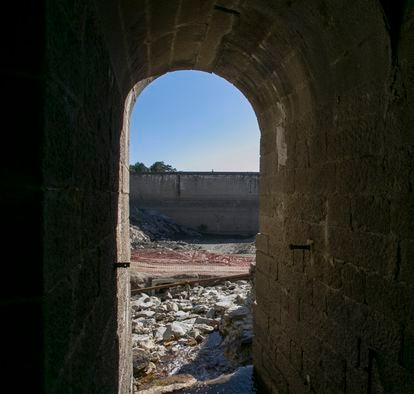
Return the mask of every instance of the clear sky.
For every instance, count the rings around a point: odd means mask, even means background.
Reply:
[[[224,79],[213,74],[195,71],[178,71],[163,75],[147,86],[138,98],[131,116],[130,163],[142,162],[148,166],[157,161],[162,161],[173,166],[179,171],[259,171],[259,141],[260,135],[256,117],[251,105],[239,90]]]

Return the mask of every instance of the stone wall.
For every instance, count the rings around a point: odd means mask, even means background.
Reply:
[[[131,372],[130,363],[124,364],[129,355],[125,342],[128,337],[128,274],[126,270],[115,268],[115,262],[128,260],[127,252],[117,247],[118,228],[122,223],[122,212],[118,209],[127,195],[122,189],[122,169],[125,165],[120,146],[125,98],[117,87],[108,52],[100,30],[93,1],[75,3],[60,1],[47,4],[47,17],[45,113],[43,162],[44,212],[43,220],[44,267],[45,380],[47,392],[110,393],[129,391],[127,380]]]
[[[131,207],[135,207],[155,210],[170,217],[178,223],[211,234],[254,235],[258,232],[258,202],[259,178],[258,173],[204,173],[190,172],[180,173],[130,174],[130,201]]]
[[[413,37],[413,8],[408,6],[400,16],[400,25],[390,27],[384,23],[388,17],[376,2],[356,2],[342,9],[327,4],[310,17],[323,28],[320,35],[304,35],[305,44],[286,58],[282,67],[287,76],[288,94],[279,100],[280,116],[276,119],[269,111],[267,123],[273,124],[273,130],[262,122],[262,144],[260,234],[257,240],[257,303],[255,313],[255,366],[272,392],[283,393],[395,393],[414,391],[414,330],[413,243],[414,229],[413,116],[409,107],[413,105],[413,47],[409,42]],[[306,244],[313,241],[310,251],[290,250],[289,244]],[[292,4],[292,9],[302,13],[303,2]],[[392,46],[392,33],[398,35],[398,45]]]

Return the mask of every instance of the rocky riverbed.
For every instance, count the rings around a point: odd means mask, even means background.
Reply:
[[[250,281],[235,281],[213,286],[201,286],[172,288],[161,294],[153,295],[140,293],[132,297],[133,363],[135,392],[140,394],[174,392],[183,388],[203,386],[205,382],[236,371],[240,366],[251,364],[252,320],[250,307],[252,300]]]

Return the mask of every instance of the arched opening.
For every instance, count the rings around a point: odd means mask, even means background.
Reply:
[[[199,384],[225,373],[229,375],[244,365],[244,380],[251,372],[252,357],[251,346],[253,334],[251,307],[253,300],[250,271],[255,261],[255,236],[258,231],[258,201],[259,131],[255,115],[249,103],[239,91],[222,78],[207,73],[191,71],[182,71],[167,74],[156,79],[145,88],[138,97],[130,118],[130,201],[132,340],[134,382],[139,389],[166,385],[165,379],[183,379],[183,373],[191,373],[190,385],[195,378]],[[179,287],[174,284],[184,281],[189,284]],[[162,162],[169,166],[154,165]]]

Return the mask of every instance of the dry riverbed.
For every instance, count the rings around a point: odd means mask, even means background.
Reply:
[[[254,393],[251,360],[251,344],[253,335],[251,307],[254,298],[250,280],[227,281],[214,285],[201,285],[173,287],[154,293],[153,289],[143,293],[140,289],[184,279],[204,278],[233,275],[248,274],[254,266],[255,258],[254,239],[204,236],[192,230],[178,225],[162,215],[153,215],[141,210],[135,210],[130,230],[131,244],[131,287],[133,295],[131,301],[132,314],[134,391],[140,394],[171,393]]]
[[[214,286],[200,286],[175,288],[158,295],[140,294],[134,296],[131,303],[133,318],[133,353],[135,392],[140,394],[172,392],[184,388],[203,386],[205,382],[233,372],[243,365],[251,364],[252,320],[250,308],[251,304],[251,285],[249,281],[236,281]]]

